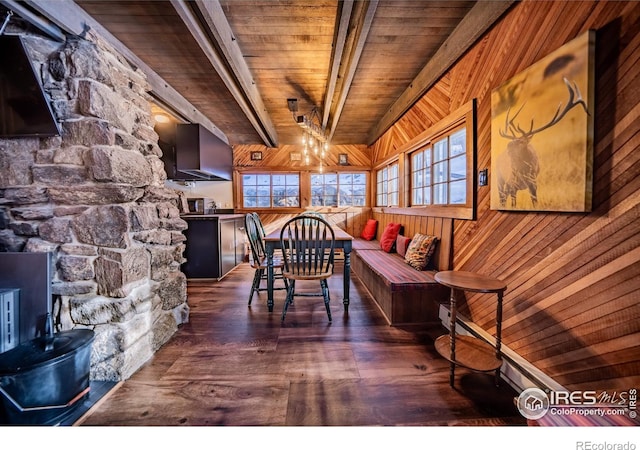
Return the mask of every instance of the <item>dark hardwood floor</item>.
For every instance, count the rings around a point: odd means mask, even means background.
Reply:
[[[215,425],[314,426],[329,425],[352,426],[393,425],[408,426],[476,426],[527,425],[515,407],[513,399],[517,394],[504,383],[500,388],[495,386],[491,375],[474,373],[457,368],[455,390],[449,386],[449,365],[435,350],[433,340],[445,331],[440,325],[401,328],[388,326],[356,276],[352,277],[351,304],[348,314],[343,311],[341,266],[330,281],[333,323],[329,325],[322,298],[296,298],[283,324],[279,321],[285,291],[276,291],[274,313],[269,313],[266,306],[266,291],[255,297],[250,308],[247,303],[253,272],[245,262],[220,282],[189,281],[188,290],[191,318],[157,354],[128,380],[122,383],[75,424],[87,426]]]

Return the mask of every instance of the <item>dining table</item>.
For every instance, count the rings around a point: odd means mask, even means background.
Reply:
[[[350,288],[350,255],[352,248],[353,237],[343,230],[336,227],[332,227],[335,235],[334,248],[343,250],[344,255],[343,274],[343,301],[344,311],[348,313]],[[266,235],[264,239],[267,258],[267,302],[268,310],[272,313],[274,304],[274,272],[273,257],[276,249],[281,249],[282,245],[280,237],[281,230],[277,229]]]

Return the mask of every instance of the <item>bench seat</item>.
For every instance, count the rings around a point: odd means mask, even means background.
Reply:
[[[351,260],[351,267],[354,273],[362,282],[390,325],[411,324],[439,322],[438,312],[440,303],[448,303],[450,290],[435,281],[434,276],[438,270],[450,270],[453,238],[453,220],[449,218],[425,217],[408,220],[401,233],[409,237],[419,233],[437,236],[439,241],[427,270],[417,271],[406,263],[403,257],[396,253],[387,253],[381,249],[379,240],[368,241],[361,238],[354,238]],[[379,221],[377,236],[379,238],[386,225],[391,222],[401,223],[407,216],[381,214],[374,212],[374,218]]]
[[[420,323],[439,322],[438,311],[439,303],[448,301],[449,289],[434,280],[435,270],[419,271],[414,269],[404,262],[404,258],[396,253],[386,253],[379,248],[377,249],[354,250],[352,254],[352,268],[371,295],[390,325],[413,324]]]
[[[396,253],[387,253],[383,251],[367,249],[365,250],[358,250],[357,256],[365,264],[369,266],[374,273],[380,277],[385,285],[393,292],[414,290],[423,288],[429,284],[437,284],[434,278],[436,271],[432,270],[419,271],[414,269],[407,264],[401,256]]]
[[[381,250],[379,241],[375,240],[371,240],[371,241],[360,238],[354,238],[352,244],[352,250]]]

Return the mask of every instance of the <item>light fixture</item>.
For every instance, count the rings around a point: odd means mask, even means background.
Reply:
[[[309,165],[311,161],[311,156],[319,160],[319,171],[322,172],[325,159],[328,153],[329,145],[325,130],[321,123],[321,116],[318,109],[315,105],[308,115],[298,115],[298,101],[294,98],[287,99],[288,108],[291,112],[295,121],[302,130],[301,142],[303,147],[303,156],[305,164]]]

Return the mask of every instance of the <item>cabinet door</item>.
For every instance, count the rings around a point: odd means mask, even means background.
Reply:
[[[220,276],[223,276],[236,266],[236,226],[234,220],[224,220],[220,222],[220,246],[221,272]]]
[[[220,273],[218,241],[218,229],[216,220],[209,220],[193,219],[188,221],[188,227],[185,231],[186,241],[185,257],[187,262],[181,267],[187,278],[216,278],[220,277]]]
[[[245,254],[247,238],[246,236],[244,219],[236,219],[235,223],[236,225],[236,265],[243,263],[245,260]]]

